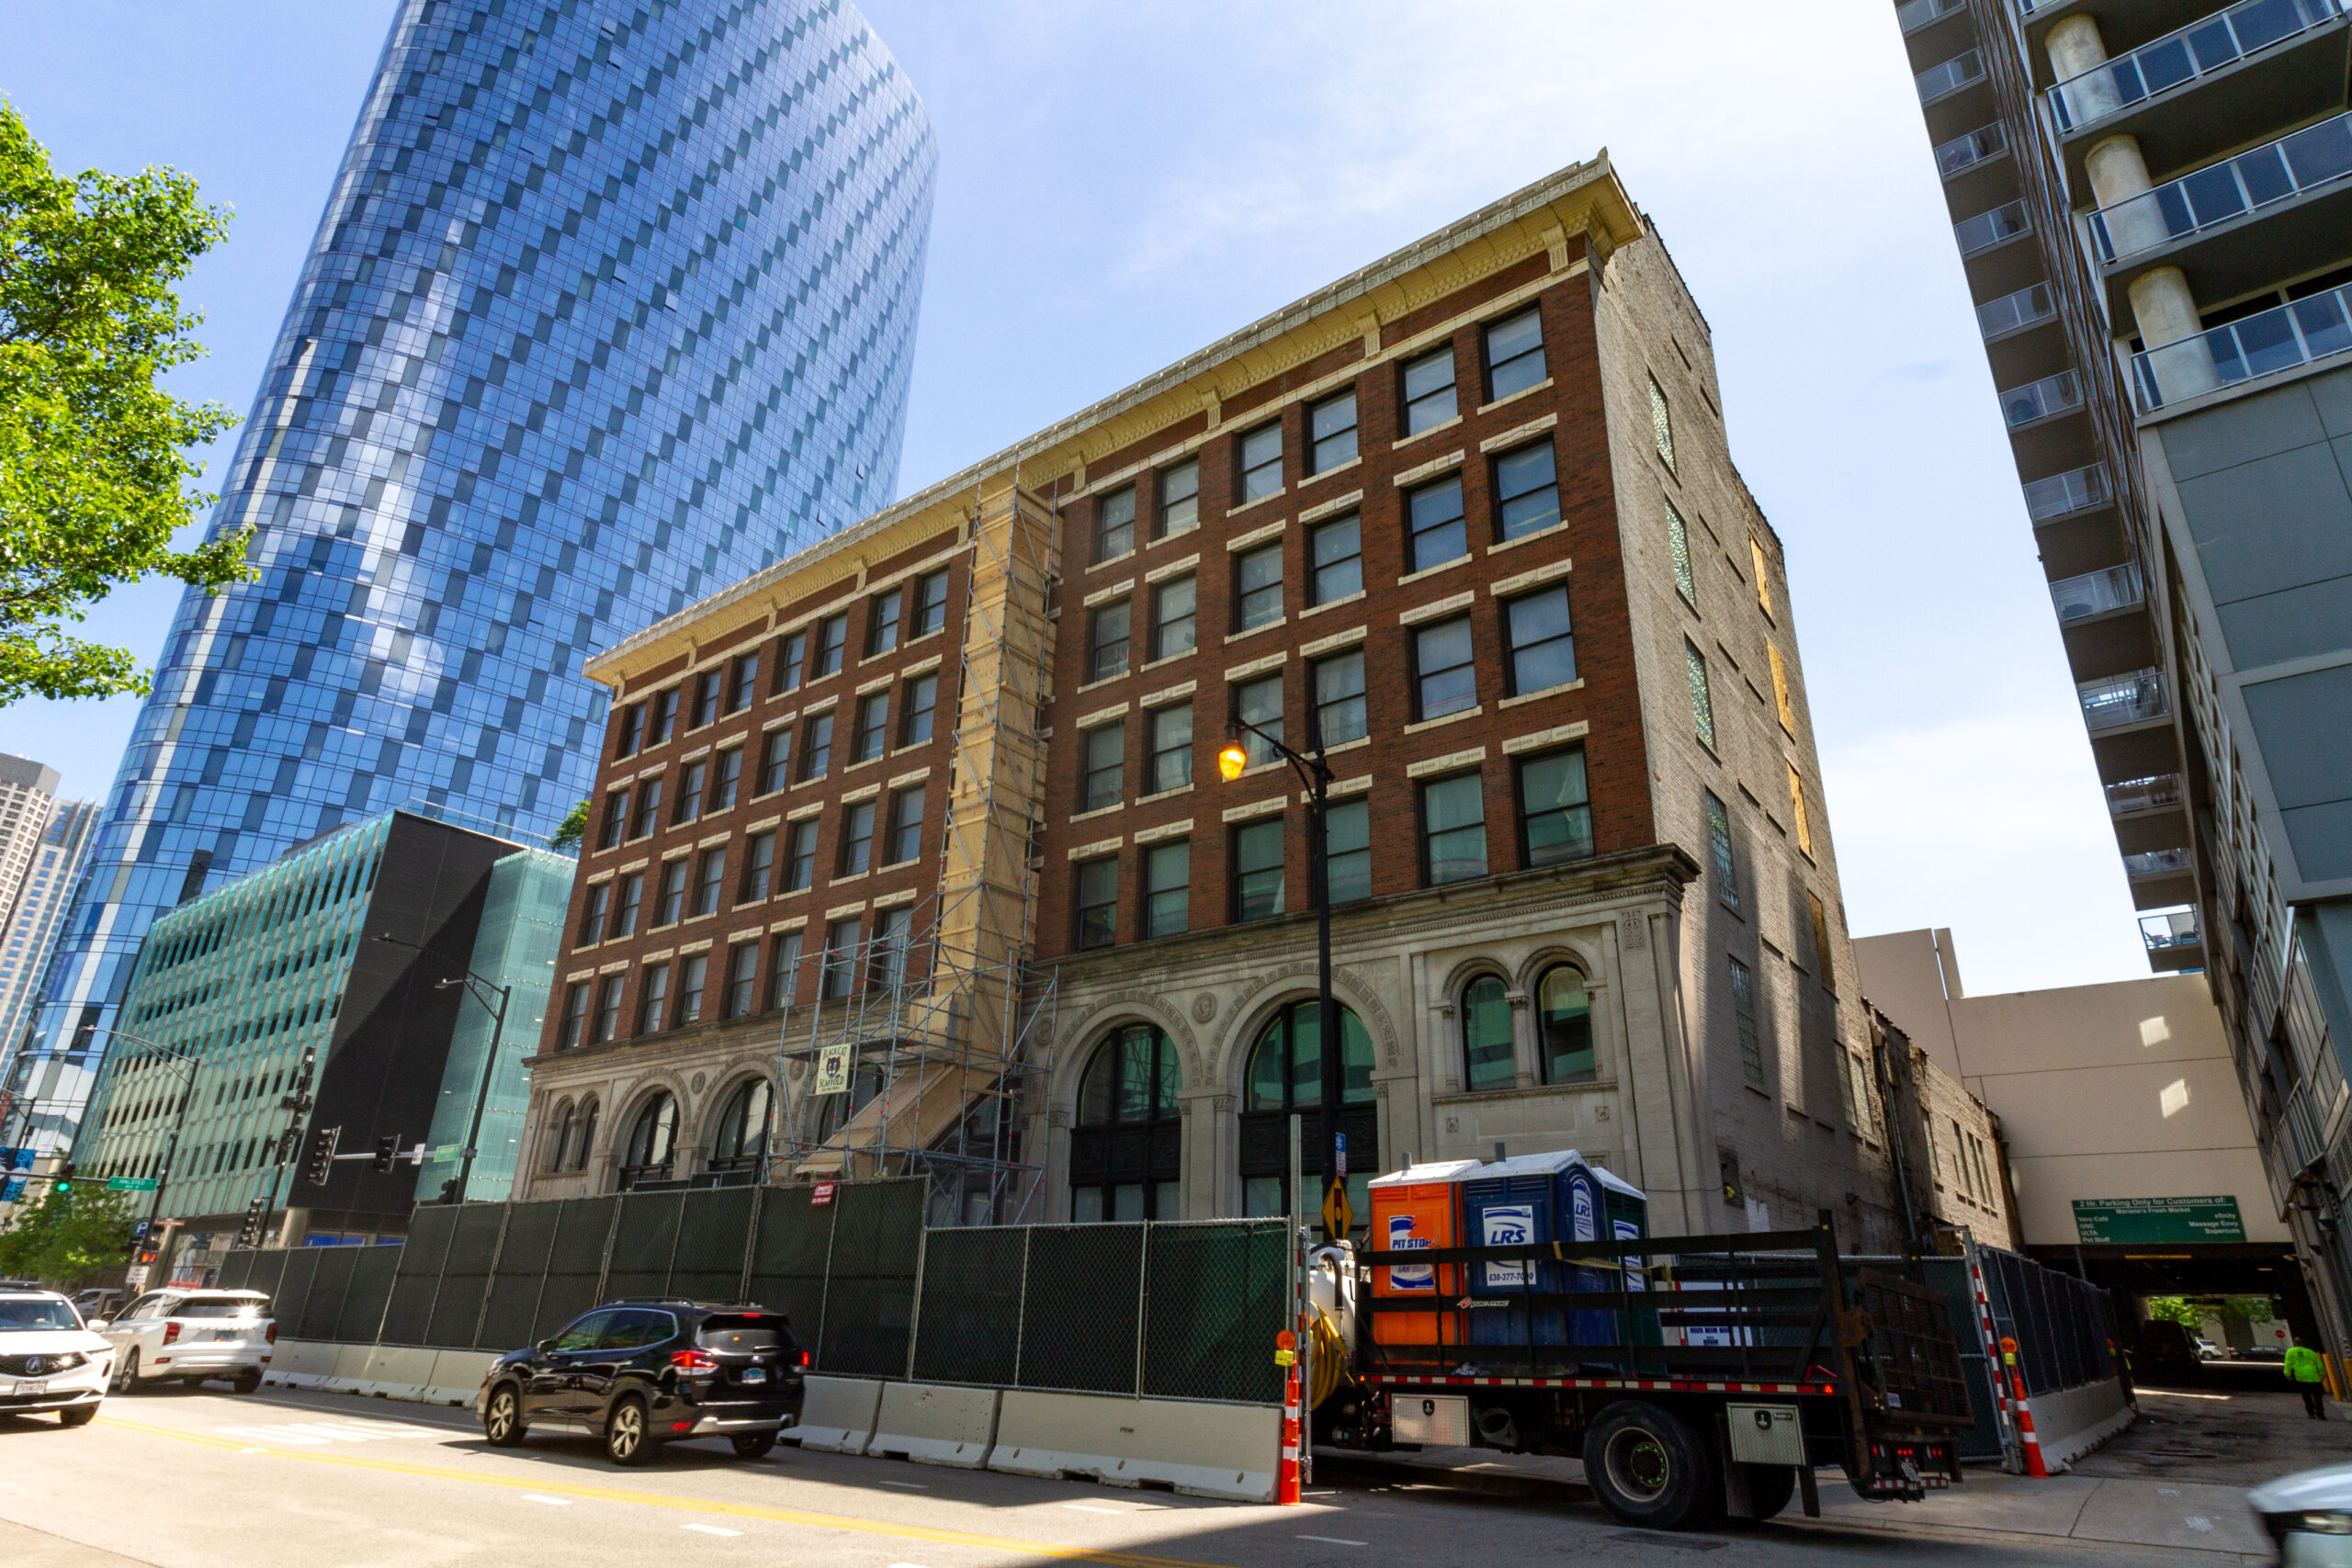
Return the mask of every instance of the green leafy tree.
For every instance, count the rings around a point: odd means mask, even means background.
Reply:
[[[129,1255],[133,1222],[129,1196],[76,1181],[69,1191],[50,1190],[19,1205],[8,1228],[0,1234],[0,1276],[38,1280],[71,1289],[100,1272],[122,1266]]]
[[[2194,1333],[2200,1331],[2201,1316],[2182,1296],[2149,1297],[2146,1303],[2149,1317],[2153,1320],[2176,1323]]]
[[[175,532],[194,522],[215,497],[187,488],[200,470],[189,452],[235,424],[225,406],[184,402],[160,389],[160,375],[203,354],[190,334],[201,318],[182,309],[173,287],[226,231],[226,212],[199,203],[194,181],[166,167],[124,176],[96,171],[60,176],[13,107],[0,99],[0,705],[31,694],[61,698],[147,692],[150,679],[126,649],[75,637],[65,629],[118,584],[160,575],[210,591],[254,576],[243,558],[250,528],[182,552],[172,547]]]
[[[578,850],[582,841],[590,810],[590,801],[582,798],[569,811],[548,840],[549,848],[555,851]]]

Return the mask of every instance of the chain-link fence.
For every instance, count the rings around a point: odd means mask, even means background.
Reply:
[[[2054,1270],[2022,1256],[1996,1248],[1979,1247],[1996,1335],[2017,1339],[2019,1364],[2030,1396],[2112,1379],[2116,1374],[2112,1353],[2116,1326],[2111,1292],[2077,1277]]]
[[[1289,1252],[1282,1220],[923,1229],[924,1180],[841,1183],[822,1205],[807,1187],[720,1189],[418,1209],[405,1246],[232,1252],[220,1283],[270,1292],[283,1333],[295,1339],[503,1351],[544,1339],[597,1303],[630,1295],[753,1301],[788,1316],[821,1373],[922,1382],[1256,1404],[1279,1403],[1283,1388],[1271,1349],[1290,1314]]]

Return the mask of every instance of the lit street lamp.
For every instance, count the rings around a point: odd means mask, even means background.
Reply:
[[[1233,731],[1246,729],[1289,763],[1306,785],[1310,807],[1308,847],[1311,899],[1317,918],[1318,1060],[1322,1080],[1318,1093],[1325,1193],[1322,1207],[1327,1241],[1344,1241],[1353,1222],[1340,1156],[1338,1117],[1345,1070],[1340,1059],[1340,1029],[1332,987],[1331,919],[1327,826],[1327,793],[1333,775],[1320,753],[1309,757],[1289,747],[1279,738],[1239,717],[1238,710],[1228,713],[1228,739],[1216,756],[1221,780],[1234,783],[1250,765],[1249,751]]]

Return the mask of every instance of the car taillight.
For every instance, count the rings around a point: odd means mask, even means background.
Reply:
[[[175,1342],[181,1331],[181,1325],[175,1321],[166,1321],[162,1343],[167,1346]]]
[[[266,1339],[267,1343],[274,1345],[277,1337],[277,1325],[273,1319],[266,1326]]]
[[[718,1365],[716,1358],[707,1351],[697,1348],[674,1351],[670,1361],[673,1368],[689,1371],[703,1371],[715,1370]]]
[[[812,1354],[803,1348],[793,1353],[791,1363],[796,1369],[805,1370],[812,1364]]]

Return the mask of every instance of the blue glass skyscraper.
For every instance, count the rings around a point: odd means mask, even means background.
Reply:
[[[69,1140],[143,934],[156,915],[346,820],[410,800],[517,833],[548,833],[592,782],[603,694],[578,677],[582,656],[889,500],[901,443],[936,159],[926,111],[902,71],[847,0],[402,0],[210,524],[215,534],[253,526],[256,582],[182,603],[120,769],[33,1026],[8,1073],[19,1131],[43,1147]]]

